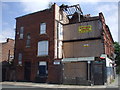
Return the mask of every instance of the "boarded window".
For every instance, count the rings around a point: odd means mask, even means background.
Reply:
[[[24,27],[20,27],[20,32],[19,36],[20,34],[19,38],[22,39],[23,39],[23,37]]]
[[[48,41],[42,41],[38,42],[38,56],[43,56],[48,55]]]
[[[46,23],[41,23],[40,26],[40,34],[45,34],[46,32]]]

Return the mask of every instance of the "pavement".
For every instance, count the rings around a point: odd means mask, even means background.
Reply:
[[[119,86],[120,82],[119,84],[120,75],[116,75],[116,76],[115,80],[111,83],[106,86]]]
[[[3,88],[42,88],[39,90],[46,90],[48,89],[51,90],[49,89],[54,90],[52,89],[59,90],[107,90],[105,89],[110,90],[120,90],[118,89],[120,85],[119,86],[120,83],[118,83],[120,80],[120,78],[118,78],[118,75],[115,80],[111,84],[107,85],[99,85],[87,86],[73,85],[63,85],[53,84],[39,83],[25,82],[1,82],[0,84],[2,87]]]

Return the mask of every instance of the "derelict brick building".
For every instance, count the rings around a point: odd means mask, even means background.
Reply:
[[[99,13],[99,16],[89,17],[91,16],[81,17],[81,18],[79,22],[75,22],[73,21],[68,24],[65,24],[63,30],[64,35],[63,36],[63,48],[64,56],[62,60],[63,64],[63,69],[64,67],[63,74],[63,83],[76,84],[89,84],[89,83],[97,85],[100,84],[110,83],[113,79],[114,77],[114,70],[113,66],[114,62],[114,49],[113,45],[114,41],[113,40],[108,26],[106,25],[104,17],[102,13]],[[71,53],[70,51],[71,49]]]
[[[112,76],[111,76],[106,73],[107,72],[107,66],[110,67],[109,69],[110,75],[113,68],[110,63],[111,62],[113,61],[108,58],[113,58],[114,51],[113,46],[113,40],[108,27],[105,23],[105,20],[101,12],[97,17],[86,16],[84,15],[83,14],[79,6],[80,5],[67,6],[69,5],[61,5],[60,7],[55,4],[49,9],[48,9],[16,18],[16,26],[15,49],[15,57],[14,64],[16,68],[17,80],[20,81],[29,81],[42,82],[53,83],[76,84],[104,84],[108,81],[109,82],[113,77],[113,73]],[[72,13],[69,12],[70,8],[74,8],[76,12]],[[96,80],[96,76],[100,75],[100,80]],[[103,59],[99,58],[102,57]],[[108,64],[105,63],[107,62]]]
[[[65,13],[62,11],[60,11],[60,8],[55,4],[49,9],[48,9],[38,12],[30,14],[20,17],[16,18],[17,23],[16,24],[16,37],[15,42],[16,40],[15,47],[15,62],[16,68],[17,80],[42,82],[59,83],[60,81],[60,77],[59,72],[61,72],[59,68],[60,66],[56,65],[60,63],[59,59],[63,58],[62,57],[62,44],[61,46],[62,41],[61,41],[63,37],[60,35],[58,35],[58,32],[62,34],[62,24],[68,23],[69,22],[67,18]]]

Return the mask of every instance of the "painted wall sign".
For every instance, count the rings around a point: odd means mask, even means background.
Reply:
[[[85,33],[93,31],[92,30],[92,26],[90,25],[86,25],[88,26],[79,26],[78,29],[79,34],[80,33]]]

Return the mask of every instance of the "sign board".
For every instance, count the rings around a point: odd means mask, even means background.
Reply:
[[[89,47],[89,44],[84,44],[83,47]]]
[[[59,65],[60,63],[60,61],[54,61],[54,65]]]
[[[41,61],[40,60],[39,65],[47,65],[46,61]]]
[[[105,54],[101,54],[100,58],[103,59],[107,58],[107,55]]]
[[[86,25],[88,26],[79,26],[78,29],[79,34],[80,33],[85,33],[93,31],[92,30],[92,26],[90,25]]]
[[[64,58],[63,57],[62,62],[72,62],[85,61],[94,61],[95,59],[95,57],[81,57],[79,58]]]

